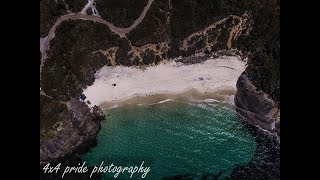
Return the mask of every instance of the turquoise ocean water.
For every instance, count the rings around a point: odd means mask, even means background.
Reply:
[[[199,176],[206,174],[215,174],[223,171],[222,177],[228,176],[235,167],[236,164],[243,165],[249,162],[253,156],[256,144],[255,139],[241,123],[241,119],[237,115],[232,105],[224,103],[216,102],[189,103],[172,101],[150,105],[141,105],[123,106],[106,111],[107,116],[106,121],[102,121],[102,127],[99,133],[98,140],[98,145],[81,158],[88,164],[94,166],[99,166],[104,160],[104,166],[108,166],[112,163],[116,166],[139,166],[144,161],[143,167],[150,167],[150,172],[146,175],[145,179],[160,179],[171,176],[191,174]],[[117,179],[129,179],[130,174],[125,172],[118,175]],[[114,173],[105,173],[103,179],[112,179]],[[131,179],[141,179],[142,173],[135,173]]]

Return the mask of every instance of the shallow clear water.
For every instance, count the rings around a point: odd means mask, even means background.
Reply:
[[[224,170],[223,176],[228,176],[237,164],[243,165],[249,162],[253,156],[256,144],[255,139],[241,123],[239,118],[231,105],[220,103],[195,103],[191,104],[173,101],[169,101],[164,103],[150,105],[123,107],[112,109],[107,111],[107,120],[103,122],[98,138],[98,145],[81,158],[88,164],[99,166],[104,160],[104,166],[108,166],[112,163],[116,166],[140,166],[141,162],[144,161],[144,167],[150,167],[150,171],[147,175],[145,179],[161,179],[165,177],[177,175],[194,174],[199,176],[210,173],[218,173]],[[129,179],[130,175],[129,173],[120,174],[117,179]],[[142,173],[136,173],[131,179],[140,179]],[[105,173],[104,178],[108,177],[113,177],[114,173]]]

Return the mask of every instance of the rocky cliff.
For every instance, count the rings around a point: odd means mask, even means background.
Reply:
[[[41,138],[40,145],[40,164],[43,165],[49,162],[52,162],[70,155],[76,156],[83,151],[90,149],[90,146],[95,139],[97,134],[100,129],[100,121],[105,118],[103,114],[100,109],[96,105],[94,108],[90,109],[85,102],[81,102],[80,100],[73,98],[70,102],[67,113],[67,116],[64,120],[65,126],[60,126],[56,129],[50,132],[51,134],[50,138]]]
[[[269,95],[262,91],[257,89],[257,87],[251,82],[249,77],[247,75],[245,71],[239,78],[237,82],[237,92],[235,98],[235,104],[237,107],[237,111],[247,119],[251,124],[256,125],[272,133],[280,134],[280,109],[278,105],[271,99]]]

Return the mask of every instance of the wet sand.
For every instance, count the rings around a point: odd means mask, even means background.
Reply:
[[[192,89],[182,93],[162,93],[142,95],[135,95],[132,97],[130,97],[126,100],[116,100],[100,104],[100,109],[104,110],[121,106],[140,105],[148,105],[160,103],[163,103],[167,101],[191,102],[202,102],[206,101],[209,102],[218,101],[222,101],[230,103],[233,103],[233,98],[236,92],[236,90],[232,87],[222,87],[212,91],[203,93],[195,89]]]

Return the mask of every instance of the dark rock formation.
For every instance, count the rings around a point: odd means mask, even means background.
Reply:
[[[267,130],[272,133],[276,133],[280,134],[280,109],[276,103],[265,93],[257,89],[251,82],[245,72],[239,78],[237,82],[237,92],[235,98],[235,103],[237,107],[237,111],[247,119],[251,124],[260,126],[263,129]]]
[[[91,109],[87,106],[85,102],[82,102],[77,99],[73,98],[70,102],[67,119],[66,118],[67,123],[66,127],[56,129],[52,138],[46,139],[42,138],[40,144],[40,164],[43,165],[49,162],[55,161],[64,157],[69,156],[78,156],[79,151],[85,152],[85,151],[91,149],[88,147],[91,143],[96,137],[101,127],[99,122],[104,119],[104,116],[100,109],[96,106]]]
[[[188,174],[178,175],[168,177],[164,177],[163,180],[192,180],[201,178],[199,179],[202,180],[218,180],[225,171],[226,170],[223,170],[215,174],[210,173],[201,175],[192,174]]]
[[[253,126],[254,125],[247,124],[249,129],[251,129],[251,133],[256,137],[256,141],[257,143],[255,151],[254,156],[248,164],[242,165],[238,165],[232,172],[230,176],[230,180],[237,180],[241,179],[252,180],[276,180],[280,179],[280,143],[277,136],[273,136],[273,135]]]

